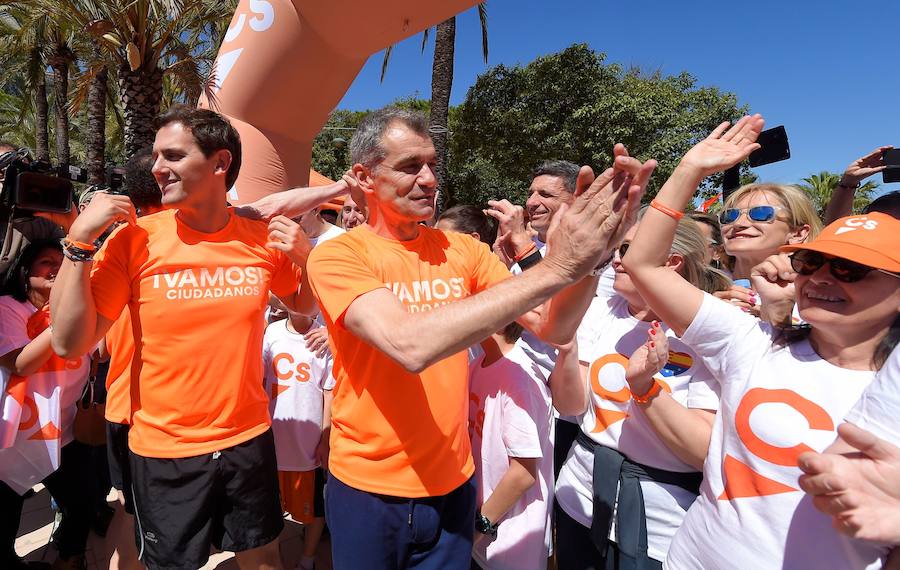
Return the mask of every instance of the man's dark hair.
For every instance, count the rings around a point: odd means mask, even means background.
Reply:
[[[211,110],[194,108],[182,105],[174,105],[156,119],[155,126],[157,130],[171,123],[179,123],[191,131],[200,149],[207,158],[219,150],[227,150],[231,153],[232,161],[226,176],[226,189],[230,189],[237,179],[241,164],[241,144],[240,137],[237,131],[225,117]]]
[[[130,158],[125,165],[125,174],[123,189],[136,208],[141,210],[156,209],[161,208],[161,192],[158,184],[151,171],[154,162],[151,150],[145,148]]]
[[[479,235],[481,241],[491,247],[496,239],[496,228],[492,219],[483,212],[483,209],[473,205],[457,205],[443,212],[437,221],[447,221],[451,223],[458,232],[467,234],[476,233]]]
[[[28,282],[31,266],[44,250],[53,249],[62,252],[62,247],[58,239],[39,239],[31,242],[21,250],[16,259],[5,275],[2,292],[11,296],[18,301],[23,302],[27,301]]]
[[[546,160],[531,171],[532,179],[544,175],[558,177],[562,179],[565,190],[570,193],[574,193],[576,188],[576,181],[580,167],[572,162],[561,160]]]
[[[424,114],[418,111],[391,106],[368,113],[358,125],[350,144],[351,164],[359,163],[369,168],[375,166],[384,159],[386,152],[381,143],[385,132],[392,123],[399,122],[421,136],[430,137],[428,130],[428,121]]]
[[[6,140],[0,140],[0,155],[6,152],[18,150],[19,146],[12,143]]]
[[[876,212],[884,213],[896,218],[900,219],[900,189],[887,193],[877,198],[868,205],[864,210],[865,214]]]

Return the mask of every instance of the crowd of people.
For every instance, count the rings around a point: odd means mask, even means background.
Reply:
[[[5,273],[0,312],[0,567],[21,570],[50,565],[22,560],[14,547],[25,497],[42,482],[60,511],[54,568],[84,568],[88,533],[100,528],[115,547],[109,569],[198,569],[215,550],[232,551],[241,569],[284,568],[279,539],[287,517],[304,526],[298,569],[314,568],[326,534],[334,569],[407,568],[516,570],[539,569],[900,568],[900,278],[900,192],[886,193],[857,215],[850,212],[855,187],[882,168],[881,147],[847,167],[823,222],[802,189],[775,183],[748,184],[729,194],[716,215],[691,210],[701,181],[740,163],[755,149],[765,121],[759,114],[722,124],[688,151],[647,207],[640,205],[657,163],[635,159],[623,145],[615,145],[612,165],[599,173],[553,156],[535,168],[524,207],[499,197],[484,205],[458,205],[436,215],[435,152],[423,114],[393,107],[369,113],[350,143],[352,168],[334,185],[287,190],[235,208],[226,201],[241,166],[241,140],[227,120],[210,110],[173,107],[158,118],[154,146],[128,160],[123,193],[91,192],[68,214],[37,213],[26,221],[10,216],[2,254]],[[120,503],[110,521],[102,498],[112,485]],[[337,198],[344,205],[331,224],[321,206]],[[93,453],[105,439],[106,458]]]

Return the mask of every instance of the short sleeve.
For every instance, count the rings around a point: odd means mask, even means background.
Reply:
[[[320,307],[329,319],[338,326],[343,326],[343,317],[346,310],[355,299],[366,293],[384,287],[384,283],[376,277],[360,254],[339,237],[321,244],[312,251],[307,265],[308,279]]]
[[[769,326],[761,324],[759,320],[743,312],[737,307],[705,293],[700,309],[681,338],[702,360],[707,369],[721,382],[734,377],[743,377],[759,357],[771,347],[772,339]]]
[[[131,283],[132,277],[129,272],[129,263],[134,241],[140,236],[133,226],[123,224],[110,235],[95,256],[91,270],[91,290],[97,312],[111,321],[118,319],[123,309],[131,299]]]
[[[25,347],[31,340],[27,335],[27,320],[26,311],[16,310],[10,303],[19,303],[10,297],[6,297],[0,303],[0,355],[5,355],[12,351]]]
[[[274,267],[270,287],[270,291],[279,298],[287,297],[297,292],[301,275],[301,270],[281,251],[273,250],[272,255],[272,262]]]
[[[692,373],[691,379],[688,385],[688,393],[686,401],[686,407],[693,409],[718,410],[720,397],[720,384],[701,362]]]
[[[538,425],[539,419],[547,416],[549,422],[549,412],[539,404],[543,399],[534,380],[523,373],[510,379],[515,382],[504,396],[503,403],[503,414],[502,437],[508,456],[526,458],[538,458],[543,456],[540,437],[541,431]]]
[[[871,432],[878,437],[886,440],[895,445],[900,445],[900,420],[897,413],[900,408],[900,349],[895,349],[886,363],[878,373],[875,379],[865,390],[859,400],[850,411],[845,420],[861,428]]]
[[[503,263],[497,255],[493,254],[486,244],[479,242],[468,236],[464,236],[474,242],[474,253],[475,261],[473,274],[472,289],[473,294],[484,290],[502,281],[511,277],[510,271]]]

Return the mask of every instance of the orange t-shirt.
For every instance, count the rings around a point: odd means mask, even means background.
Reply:
[[[232,212],[224,229],[210,234],[194,231],[178,221],[174,209],[139,218],[136,225],[123,225],[109,237],[95,259],[91,279],[92,292],[98,313],[111,320],[117,319],[125,306],[129,308],[134,346],[132,361],[124,370],[130,375],[132,423],[128,441],[132,451],[142,456],[162,458],[189,457],[217,451],[242,443],[266,431],[271,423],[263,381],[261,350],[264,327],[263,315],[270,291],[279,296],[289,296],[298,286],[296,267],[280,252],[267,249],[267,224],[238,217]]]
[[[130,312],[124,310],[111,326],[106,335],[106,344],[110,357],[106,383],[107,394],[105,409],[105,417],[110,422],[122,424],[131,424],[131,418],[131,369],[134,362],[134,337]]]
[[[345,483],[363,491],[410,498],[443,495],[463,484],[474,472],[467,429],[468,410],[467,355],[464,351],[442,360],[418,374],[408,373],[386,355],[350,333],[343,325],[344,312],[362,294],[384,287],[393,291],[410,313],[429,310],[463,299],[509,277],[509,271],[487,247],[469,236],[422,227],[416,239],[403,242],[382,238],[363,225],[314,248],[308,264],[309,281],[325,317],[334,356],[333,374],[336,380],[332,410],[332,429],[329,471]]]

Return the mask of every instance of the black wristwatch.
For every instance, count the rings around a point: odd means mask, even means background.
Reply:
[[[492,538],[496,538],[498,528],[500,523],[493,523],[479,511],[477,511],[475,519],[475,530],[480,533],[491,537]]]

